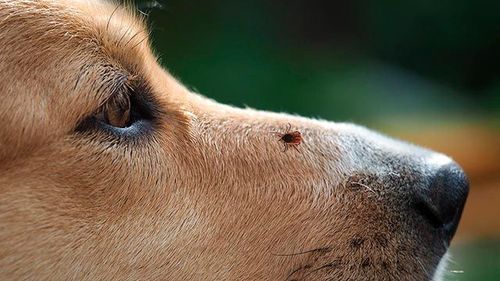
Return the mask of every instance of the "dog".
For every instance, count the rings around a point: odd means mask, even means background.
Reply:
[[[159,64],[150,47],[146,24],[131,8],[102,0],[0,0],[0,158],[0,280],[438,280],[445,271],[446,253],[459,221],[468,192],[468,180],[459,165],[445,155],[389,138],[356,125],[315,120],[284,114],[237,108],[219,104],[187,89]],[[287,128],[294,132],[294,149],[283,150]],[[283,133],[281,139],[271,132]]]

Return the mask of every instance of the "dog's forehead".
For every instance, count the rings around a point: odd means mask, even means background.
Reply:
[[[107,40],[120,43],[116,41],[132,39],[130,38],[138,33],[146,31],[145,25],[143,20],[138,13],[134,12],[134,8],[130,5],[108,1],[95,0],[91,1],[85,0],[62,0],[63,4],[60,8],[65,9],[72,8],[78,12],[70,15],[84,18],[87,25],[101,31],[100,35],[105,36]],[[139,37],[145,38],[149,34],[143,34]]]
[[[82,51],[86,47],[100,51],[105,55],[114,55],[118,53],[127,54],[125,53],[135,54],[148,47],[148,33],[144,23],[137,13],[129,6],[113,2],[95,0],[91,1],[85,0],[21,0],[17,1],[0,1],[0,21],[4,27],[1,31],[1,35],[8,44],[14,42],[23,48],[25,52],[29,52],[30,46],[35,53],[41,44],[45,47],[43,51],[61,54],[66,51],[75,53],[75,45]],[[22,44],[23,40],[32,44]],[[39,41],[37,46],[31,43]]]

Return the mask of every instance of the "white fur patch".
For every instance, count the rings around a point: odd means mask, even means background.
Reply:
[[[443,278],[446,273],[446,268],[448,264],[449,255],[448,251],[441,259],[436,269],[432,280],[435,281],[440,281],[444,280]]]

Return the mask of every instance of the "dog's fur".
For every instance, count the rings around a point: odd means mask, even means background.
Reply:
[[[431,280],[448,246],[434,237],[421,218],[412,212],[409,202],[412,189],[420,188],[432,167],[450,161],[447,157],[384,137],[356,126],[220,105],[188,90],[159,65],[149,46],[147,29],[140,19],[124,6],[97,0],[0,0],[0,181],[0,280]],[[146,97],[152,116],[151,126],[121,130],[117,133],[86,123],[115,91],[116,84],[123,80],[140,81],[133,94]],[[295,150],[283,152],[282,145],[271,132],[284,130],[289,122],[303,134],[303,143]]]

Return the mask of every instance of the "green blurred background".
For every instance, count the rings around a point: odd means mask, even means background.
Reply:
[[[136,1],[141,11],[147,13],[153,36],[153,45],[163,64],[188,87],[220,102],[266,110],[290,112],[329,120],[354,122],[449,154],[463,166],[471,180],[471,192],[459,231],[452,247],[452,260],[446,280],[500,280],[500,163],[500,108],[500,1],[470,0],[416,1],[332,0],[248,1],[220,0],[190,1],[170,0],[166,1]]]

